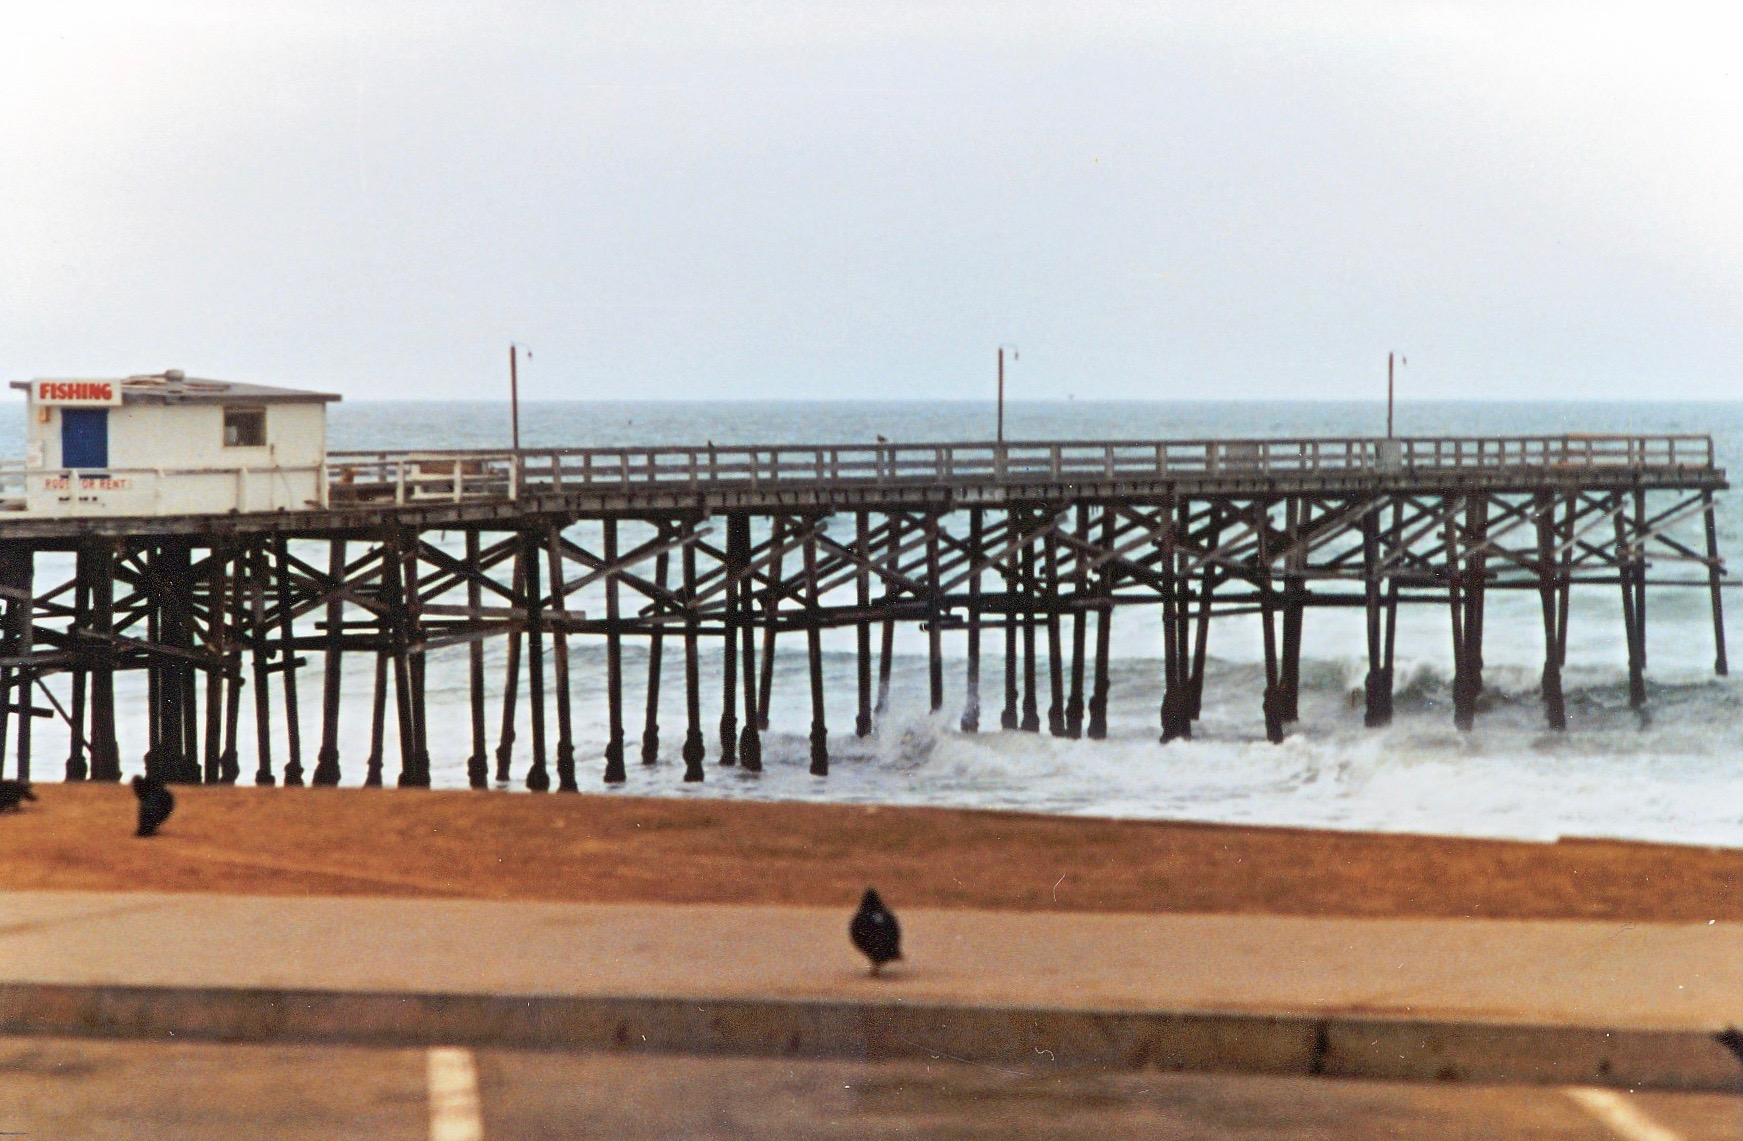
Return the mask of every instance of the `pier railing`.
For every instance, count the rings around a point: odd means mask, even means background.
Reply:
[[[517,498],[525,491],[553,492],[644,487],[761,487],[766,485],[1012,483],[1165,479],[1178,476],[1277,477],[1318,474],[1447,475],[1508,470],[1686,472],[1712,469],[1716,460],[1710,435],[1564,435],[1560,436],[1265,439],[904,443],[826,445],[576,448],[505,451],[344,451],[329,454],[328,481],[335,503],[420,503]]]

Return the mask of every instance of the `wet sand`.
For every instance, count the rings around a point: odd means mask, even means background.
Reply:
[[[1614,841],[1526,842],[1047,816],[981,811],[568,795],[344,789],[177,788],[179,810],[158,838],[134,839],[134,799],[126,786],[43,784],[38,802],[0,818],[0,890],[129,890],[571,901],[842,905],[871,884],[908,906],[1080,912],[1179,912],[1283,915],[1614,919],[1669,922],[1743,919],[1743,851]]]

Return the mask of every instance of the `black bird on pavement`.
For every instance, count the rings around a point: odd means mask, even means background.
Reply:
[[[155,835],[158,829],[172,814],[175,805],[174,796],[160,779],[141,776],[136,776],[130,781],[138,801],[138,825],[136,837],[149,837]]]
[[[900,929],[896,917],[887,909],[876,891],[868,888],[864,895],[859,909],[850,923],[849,931],[852,944],[871,960],[871,975],[877,976],[885,963],[903,958],[900,949]]]
[[[1729,1027],[1714,1035],[1715,1040],[1725,1046],[1737,1057],[1739,1061],[1743,1063],[1743,1031],[1739,1031],[1736,1027]]]
[[[0,812],[21,812],[21,801],[26,800],[36,801],[37,797],[32,790],[30,783],[11,779],[0,779]]]

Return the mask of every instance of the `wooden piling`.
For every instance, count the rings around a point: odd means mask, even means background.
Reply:
[[[532,531],[522,534],[525,571],[525,587],[523,602],[527,616],[528,697],[532,760],[526,779],[526,787],[533,792],[548,792],[551,784],[547,765],[545,689],[545,665],[543,651],[544,602],[537,537]]]
[[[1728,664],[1721,592],[1724,567],[1718,547],[1714,499],[1711,490],[1702,493],[1702,513],[1706,543],[1706,561],[1714,637],[1715,655],[1714,671],[1717,676],[1728,676]]]
[[[1021,553],[1021,596],[1023,627],[1023,688],[1021,730],[1027,732],[1039,732],[1040,724],[1037,693],[1036,626],[1036,599],[1038,590],[1034,541],[1030,538],[1023,542]]]
[[[936,513],[928,513],[924,518],[928,591],[927,598],[928,669],[929,687],[929,712],[935,715],[942,709],[944,702],[944,690],[941,625],[943,617],[941,592],[938,587],[940,580],[940,522]]]
[[[1057,529],[1057,518],[1047,532],[1043,545],[1046,586],[1046,616],[1049,682],[1048,732],[1052,737],[1066,736],[1064,666],[1061,621],[1063,595],[1061,591]]]
[[[641,760],[644,765],[657,764],[660,746],[659,709],[663,662],[664,624],[656,623],[651,629],[647,658],[647,685],[643,732],[641,746]],[[655,581],[657,589],[663,594],[667,588],[669,569],[669,554],[663,550],[655,559]],[[746,680],[747,693],[751,688],[753,674],[747,673]],[[754,699],[752,705],[752,724],[754,724]]]
[[[780,591],[777,586],[783,581],[782,569],[783,563],[782,545],[785,540],[785,527],[783,518],[776,516],[771,519],[769,581],[771,585],[766,594],[757,723],[760,731],[767,732],[770,727],[770,710],[775,660],[776,638],[780,604]]]
[[[114,690],[115,654],[114,644],[108,640],[113,632],[116,547],[106,540],[92,539],[81,545],[81,550],[88,555],[90,575],[90,627],[94,638],[87,653],[91,662],[91,779],[98,781],[120,781],[121,773],[116,733]]]
[[[859,611],[856,627],[857,700],[855,726],[855,737],[863,738],[871,735],[873,724],[872,707],[872,692],[870,563],[872,559],[869,512],[862,510],[855,513],[856,529],[855,551],[858,561],[855,571],[856,600]]]
[[[622,643],[620,601],[618,520],[608,517],[603,522],[603,556],[607,568],[605,582],[607,638],[607,707],[608,737],[605,753],[604,781],[610,785],[627,781],[625,761],[625,735],[623,711]]]
[[[686,733],[681,755],[685,763],[684,781],[689,782],[703,781],[705,777],[703,763],[705,752],[701,723],[698,629],[697,574],[695,535],[692,529],[683,546],[682,561],[684,624],[686,707]]]
[[[578,792],[574,739],[568,634],[570,618],[567,601],[569,591],[564,571],[561,522],[553,521],[545,528],[544,543],[552,600],[552,611],[556,619],[552,634],[555,699],[558,730],[555,760],[559,792]],[[614,715],[615,732],[609,735],[606,750],[606,779],[623,771],[624,735],[622,721],[621,668],[613,669],[608,652],[608,691],[615,696],[610,702]],[[609,552],[606,556],[608,565],[616,561]],[[607,520],[604,526],[615,527],[615,520]],[[615,627],[615,622],[608,613],[608,621]]]
[[[1111,502],[1101,505],[1101,548],[1105,555],[1097,574],[1098,600],[1093,684],[1088,705],[1087,736],[1093,740],[1105,739],[1107,732],[1107,715],[1110,692],[1111,623],[1114,611],[1113,598],[1116,574],[1114,560],[1107,556],[1114,550],[1116,534],[1116,516]]]
[[[334,537],[329,543],[327,580],[324,585],[327,598],[325,611],[326,639],[322,699],[322,736],[311,784],[318,786],[336,786],[341,778],[338,741],[342,683],[342,657],[344,642],[344,601],[341,591],[346,575],[346,540]]]
[[[281,672],[286,725],[287,759],[283,775],[287,787],[302,786],[304,779],[304,770],[301,762],[300,709],[296,679],[298,674],[293,627],[292,587],[286,537],[278,534],[273,542],[276,567],[277,613],[280,649],[277,664]],[[178,555],[178,577],[181,566]]]
[[[484,640],[475,628],[468,642],[468,691],[471,738],[471,751],[467,763],[468,785],[476,790],[488,787],[490,775],[486,741],[487,729]],[[482,624],[483,595],[480,533],[475,527],[465,530],[465,559],[468,608],[471,612],[470,622],[475,627]]]
[[[981,620],[981,595],[984,512],[979,506],[969,510],[968,567],[968,602],[966,607],[967,635],[964,708],[959,725],[961,732],[973,733],[978,731],[980,718]]]
[[[723,583],[721,673],[722,689],[721,710],[718,728],[720,747],[718,763],[724,767],[734,767],[737,762],[738,740],[737,711],[739,698],[737,672],[740,657],[738,641],[742,625],[746,636],[753,636],[746,620],[749,615],[741,613],[742,559],[748,562],[748,556],[741,556],[738,545],[738,513],[727,515],[724,560],[721,568]]]
[[[739,564],[745,576],[740,585],[740,607],[743,617],[740,638],[742,657],[742,685],[744,708],[744,721],[739,740],[739,761],[747,772],[762,772],[762,759],[756,687],[757,672],[753,578],[749,569],[754,554],[750,518],[747,512],[738,517]],[[732,702],[738,698],[729,691],[726,700]]]
[[[1538,564],[1536,568],[1544,634],[1544,661],[1541,684],[1541,694],[1548,726],[1553,731],[1565,731],[1567,724],[1561,676],[1566,632],[1566,609],[1560,604],[1565,585],[1561,569],[1558,529],[1555,522],[1556,500],[1552,493],[1539,491],[1533,500],[1538,544]]]
[[[882,625],[877,690],[874,714],[880,720],[887,710],[893,669],[895,622],[894,617],[886,617]],[[900,514],[892,514],[888,523],[888,553],[885,567],[892,572],[899,572],[902,520]],[[892,601],[894,589],[889,580],[885,579],[883,596],[886,606]]]
[[[502,786],[512,782],[512,757],[517,734],[517,701],[525,620],[511,621],[505,654],[504,680],[498,745],[495,752],[496,760],[495,781]],[[511,597],[517,607],[525,592],[525,546],[517,546],[511,579]]]
[[[811,696],[810,771],[812,775],[823,776],[829,773],[829,761],[825,713],[821,639],[821,623],[817,557],[816,520],[807,520],[808,527],[804,543],[804,562],[807,647]]]

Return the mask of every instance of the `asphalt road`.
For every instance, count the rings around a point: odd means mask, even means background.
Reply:
[[[1022,1073],[941,1058],[930,1062],[858,1063],[646,1055],[121,1042],[46,1038],[0,1038],[0,1137],[145,1139],[350,1138],[480,1141],[484,1138],[893,1138],[900,1137],[1027,1138],[1165,1137],[1187,1139],[1553,1138],[1586,1141],[1702,1141],[1743,1137],[1743,1097],[1657,1093],[1585,1095],[1559,1087],[1441,1085],[1224,1075],[1062,1071],[1042,1058]]]

